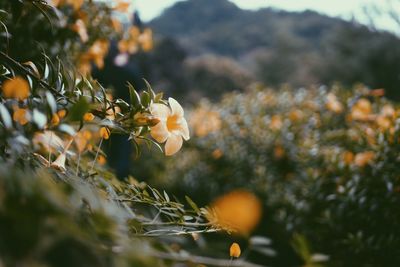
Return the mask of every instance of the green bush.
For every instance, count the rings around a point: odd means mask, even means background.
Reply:
[[[273,261],[278,265],[286,266],[297,262],[292,249],[298,250],[299,244],[310,244],[307,249],[330,256],[327,266],[397,266],[400,260],[397,248],[400,244],[399,219],[400,184],[398,166],[399,144],[399,112],[397,104],[380,97],[382,90],[369,91],[361,86],[350,90],[338,87],[330,88],[311,88],[295,90],[282,88],[278,92],[255,85],[243,94],[234,93],[226,95],[221,102],[214,104],[204,101],[192,111],[189,120],[192,125],[192,134],[197,135],[177,157],[158,161],[158,171],[152,169],[145,174],[177,194],[190,194],[198,203],[207,204],[222,193],[239,188],[245,188],[255,192],[262,197],[264,204],[264,219],[256,231],[271,237],[277,250],[277,258]],[[295,233],[300,234],[305,242],[291,241]],[[311,259],[304,259],[304,253],[298,253],[308,264]]]

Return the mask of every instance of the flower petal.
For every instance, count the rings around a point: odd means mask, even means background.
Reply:
[[[190,138],[189,130],[187,122],[183,117],[181,120],[181,123],[180,132],[185,141],[189,140]]]
[[[150,135],[159,143],[164,143],[170,135],[166,123],[163,121],[161,121],[158,123],[153,127],[151,127]]]
[[[179,117],[183,117],[184,113],[184,111],[181,105],[174,99],[170,97],[168,100],[172,111],[172,115],[177,115]]]
[[[150,110],[152,115],[160,119],[166,118],[171,114],[171,110],[166,105],[157,103],[155,103],[151,105]]]
[[[182,146],[183,142],[182,136],[178,135],[171,134],[167,141],[165,145],[165,155],[170,156],[178,152]]]

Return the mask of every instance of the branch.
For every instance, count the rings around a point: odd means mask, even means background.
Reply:
[[[66,97],[62,94],[60,92],[38,77],[28,69],[3,52],[0,51],[0,61],[4,61],[7,65],[16,69],[17,69],[24,74],[29,76],[32,78],[42,86],[47,89],[51,91],[58,96],[62,97]],[[69,101],[68,97],[66,99]]]

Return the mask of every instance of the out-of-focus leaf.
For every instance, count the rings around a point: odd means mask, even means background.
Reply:
[[[39,129],[43,129],[46,125],[47,123],[47,119],[46,115],[45,115],[41,112],[34,108],[32,116],[33,122],[37,125]]]
[[[267,246],[271,245],[272,241],[269,238],[261,236],[254,236],[250,238],[250,244],[254,246]]]
[[[316,253],[314,254],[312,254],[311,259],[312,262],[316,263],[325,262],[329,261],[330,257],[327,255]]]
[[[58,126],[58,128],[59,130],[68,134],[72,136],[74,136],[76,133],[75,129],[71,126],[67,124],[62,124]]]
[[[89,103],[88,103],[84,97],[81,97],[78,102],[73,105],[70,110],[68,117],[71,121],[79,121],[83,119],[84,114],[88,112],[90,107]]]
[[[53,114],[57,112],[57,104],[55,99],[53,95],[53,94],[48,91],[46,91],[46,98],[52,113]]]
[[[257,247],[253,248],[253,250],[264,255],[269,257],[273,257],[277,255],[276,251],[274,251],[274,250],[270,248],[260,247]]]
[[[4,126],[9,129],[10,128],[12,127],[12,120],[10,114],[3,104],[0,104],[0,115],[1,115]]]

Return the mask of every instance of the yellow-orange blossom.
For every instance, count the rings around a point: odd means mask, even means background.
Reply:
[[[183,109],[179,103],[173,98],[168,98],[169,107],[163,104],[158,103],[152,104],[150,109],[153,116],[154,116],[161,121],[151,128],[151,135],[157,142],[162,143],[166,142],[165,145],[165,154],[168,156],[172,155],[179,151],[182,146],[183,140],[190,140],[189,131],[187,122],[184,117],[184,113]]]

